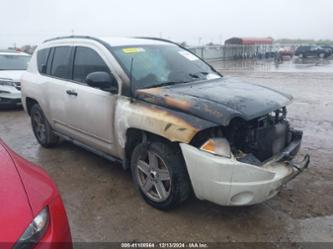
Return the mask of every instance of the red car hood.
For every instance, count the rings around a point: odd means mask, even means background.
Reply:
[[[22,234],[33,219],[33,215],[25,189],[23,185],[19,174],[11,157],[6,149],[0,144],[0,213],[0,219],[1,223],[0,234],[0,242],[13,242],[17,240]]]

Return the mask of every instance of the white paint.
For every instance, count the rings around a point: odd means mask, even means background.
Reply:
[[[239,162],[233,157],[230,159],[225,157],[217,156],[211,154],[200,150],[188,144],[181,143],[180,146],[185,159],[186,164],[195,194],[199,199],[213,202],[217,204],[229,206],[250,205],[262,202],[276,195],[279,191],[280,186],[284,183],[288,181],[294,172],[291,168],[282,163],[278,163],[271,161],[260,167]]]

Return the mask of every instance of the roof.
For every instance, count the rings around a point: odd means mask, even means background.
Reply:
[[[244,38],[238,37],[234,37],[225,41],[225,44],[245,45],[270,45],[273,43],[273,39],[269,37],[263,38],[256,38],[242,37]]]
[[[147,45],[160,45],[173,44],[173,42],[171,41],[166,40],[157,38],[147,37],[101,37],[81,36],[65,36],[63,37],[58,37],[46,40],[44,43],[46,42],[58,40],[69,39],[88,39],[97,41],[102,43],[106,43],[111,46],[120,46]]]
[[[3,55],[15,55],[26,56],[30,56],[30,55],[24,52],[20,51],[12,50],[8,49],[6,50],[0,50],[0,54]]]

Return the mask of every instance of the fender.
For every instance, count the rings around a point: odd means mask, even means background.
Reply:
[[[126,133],[129,128],[135,128],[155,134],[165,138],[172,142],[176,142],[189,143],[196,134],[201,130],[218,125],[214,123],[176,110],[148,103],[138,100],[132,102],[127,98],[118,98],[116,108],[114,126],[116,142],[120,150],[119,153],[120,158],[124,158],[124,150],[126,142]]]

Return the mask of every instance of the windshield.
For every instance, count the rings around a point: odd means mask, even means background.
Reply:
[[[5,54],[0,54],[0,70],[26,70],[27,68],[28,63],[30,59],[30,56],[19,55]]]
[[[196,56],[189,52],[175,45],[142,45],[144,46],[118,47],[113,47],[112,49],[113,53],[128,74],[130,71],[132,58],[133,58],[132,71],[132,80],[134,88],[138,89],[154,87],[166,84],[179,84],[192,81],[219,78],[220,76],[216,73],[204,62]]]

